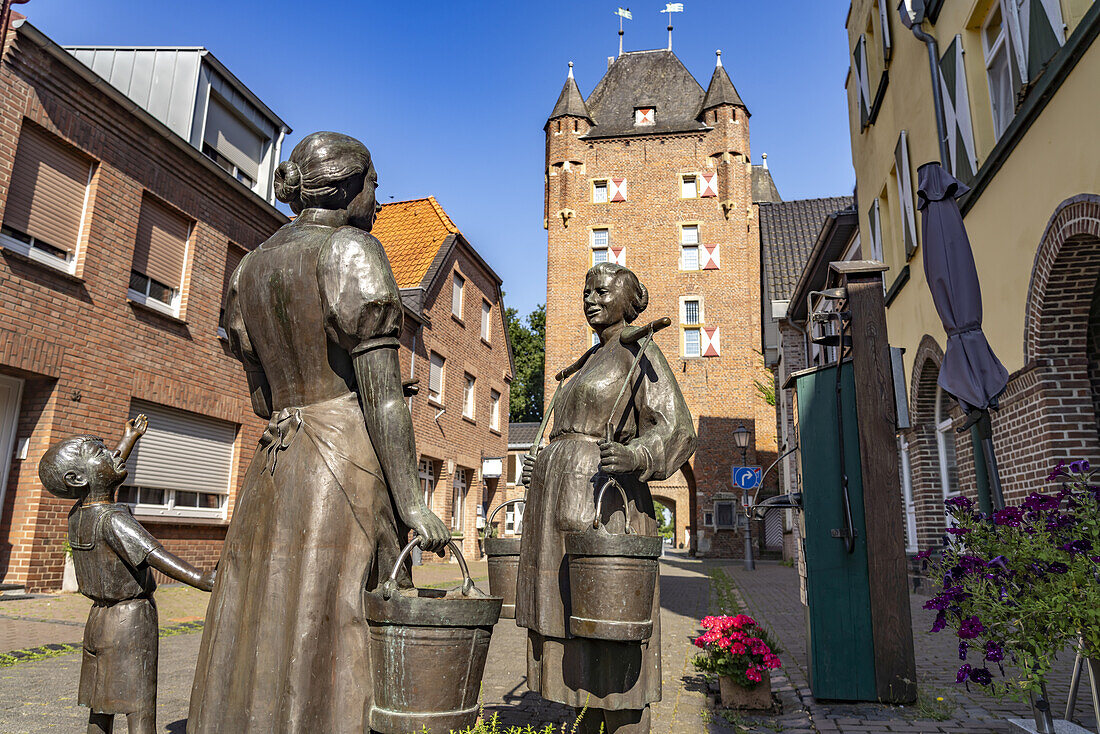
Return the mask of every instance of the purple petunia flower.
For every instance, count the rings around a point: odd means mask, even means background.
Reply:
[[[1003,555],[998,555],[990,560],[986,565],[988,567],[993,567],[998,568],[1003,570],[1007,570],[1007,558]]]
[[[929,548],[923,551],[921,551],[914,556],[913,560],[918,560],[927,559],[931,557],[933,550]]]
[[[945,500],[945,505],[949,507],[953,507],[961,509],[968,510],[973,507],[973,501],[967,497],[962,495],[958,495]]]
[[[963,535],[967,534],[971,532],[971,530],[967,528],[954,527],[950,527],[946,529],[946,533],[953,535]]]
[[[1079,460],[1071,463],[1070,466],[1070,470],[1072,473],[1079,474],[1087,472],[1091,469],[1090,464],[1087,460]]]
[[[992,676],[989,670],[985,668],[977,668],[969,672],[969,679],[974,682],[984,686],[989,685],[992,681]]]
[[[975,614],[963,620],[958,631],[958,636],[963,639],[973,639],[981,635],[985,630],[980,620]]]
[[[1000,644],[993,640],[989,640],[986,644],[985,655],[985,660],[993,662],[1001,662],[1004,658],[1004,653],[1003,648]]]
[[[972,668],[971,664],[963,664],[958,670],[956,680],[957,683],[962,683],[966,682],[971,672]]]
[[[958,648],[959,659],[963,661],[967,660],[967,654],[969,647],[969,643],[966,640],[960,641]]]
[[[1054,481],[1058,476],[1062,474],[1066,463],[1064,460],[1060,460],[1056,467],[1052,471],[1048,477],[1048,481]]]
[[[1072,555],[1085,554],[1092,550],[1092,542],[1086,539],[1079,539],[1060,546],[1060,549],[1066,551]]]
[[[1048,570],[1052,573],[1059,574],[1063,574],[1067,573],[1069,569],[1067,565],[1063,563],[1058,562],[1054,562],[1048,565]]]
[[[1018,528],[1023,517],[1023,512],[1021,508],[1014,506],[1010,506],[995,512],[993,516],[993,520],[996,525],[1001,525]]]
[[[943,611],[939,611],[934,621],[930,632],[934,633],[942,631],[946,626],[947,622],[946,617],[946,613]]]

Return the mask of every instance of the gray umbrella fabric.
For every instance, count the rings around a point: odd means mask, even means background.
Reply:
[[[993,352],[982,330],[983,311],[980,287],[973,254],[956,199],[969,191],[967,186],[953,177],[938,163],[926,163],[918,169],[918,207],[922,217],[924,270],[933,301],[947,334],[947,342],[938,380],[939,385],[959,401],[965,412],[997,408],[997,399],[1007,386],[1008,372]]]

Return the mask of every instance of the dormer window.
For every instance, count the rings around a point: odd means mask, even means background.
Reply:
[[[655,125],[655,108],[651,107],[640,107],[635,108],[634,119],[634,123],[636,126],[647,125]]]

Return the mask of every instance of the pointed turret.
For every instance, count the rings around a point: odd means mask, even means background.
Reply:
[[[591,123],[591,118],[583,97],[580,92],[573,75],[573,63],[569,61],[569,70],[567,79],[551,114],[548,119],[548,123],[555,119],[567,116],[581,118]]]
[[[720,49],[716,53],[717,58],[716,65],[712,78],[705,94],[699,113],[700,120],[707,110],[723,105],[730,105],[743,108],[748,115],[748,110],[731,81],[722,64]]]

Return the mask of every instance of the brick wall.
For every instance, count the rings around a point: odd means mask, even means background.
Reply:
[[[25,379],[17,436],[30,440],[27,460],[12,462],[0,522],[0,576],[34,591],[60,588],[64,559],[65,518],[72,503],[45,493],[37,479],[37,460],[50,443],[73,433],[92,433],[117,441],[134,397],[238,424],[236,477],[242,476],[263,425],[251,412],[243,372],[216,335],[228,242],[251,249],[286,220],[227,177],[210,172],[17,31],[12,31],[0,69],[0,217],[7,195],[20,129],[32,124],[96,162],[74,275],[63,274],[5,249],[0,255],[0,372]],[[126,302],[126,292],[141,200],[146,193],[155,196],[195,223],[184,268],[183,301],[178,320]],[[182,523],[149,525],[152,532],[187,560],[208,567],[216,559],[225,528]]]
[[[402,338],[401,361],[404,378],[414,376],[421,381],[419,394],[412,398],[412,416],[418,454],[435,462],[436,482],[431,504],[432,510],[449,526],[453,515],[452,490],[458,468],[466,471],[467,491],[461,544],[466,559],[479,559],[482,553],[476,526],[478,504],[494,500],[504,479],[484,480],[481,474],[483,457],[506,457],[511,371],[500,290],[494,278],[480,265],[460,239],[434,278],[434,290],[426,294],[425,311],[429,324],[419,329],[407,318]],[[440,405],[428,397],[429,358],[433,351],[445,357],[443,401]],[[453,273],[457,271],[465,278],[462,320],[452,316]],[[472,420],[463,416],[463,392],[466,373],[475,377],[475,412]],[[490,427],[490,388],[501,394],[498,430]],[[483,299],[491,304],[489,342],[481,340],[481,316]],[[415,336],[415,366],[411,363]],[[425,555],[425,561],[437,558]]]
[[[658,334],[655,339],[672,366],[696,423],[700,443],[685,481],[692,522],[692,544],[704,555],[733,556],[742,553],[741,535],[702,528],[702,513],[711,511],[714,493],[730,491],[730,466],[740,463],[740,452],[732,447],[731,433],[740,422],[754,433],[747,463],[767,466],[776,456],[775,411],[757,395],[752,379],[760,375],[759,239],[757,211],[751,202],[748,118],[743,109],[726,106],[707,112],[708,132],[581,140],[589,123],[571,118],[552,121],[547,128],[546,195],[548,240],[546,401],[556,387],[552,375],[578,357],[591,343],[580,300],[584,277],[591,263],[589,230],[606,226],[613,246],[626,245],[625,262],[650,290],[650,306],[639,322],[667,315],[678,321],[680,296],[702,295],[705,324],[721,327],[721,357],[680,359],[680,331],[672,327]],[[679,271],[679,223],[698,223],[701,243],[720,245],[721,270]],[[719,172],[719,197],[681,200],[679,183],[682,172]],[[627,202],[591,203],[590,180],[611,177],[628,179]],[[562,218],[561,210],[571,210],[572,217]]]

